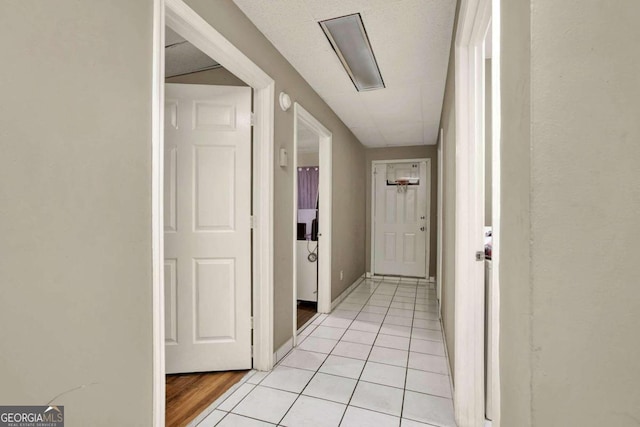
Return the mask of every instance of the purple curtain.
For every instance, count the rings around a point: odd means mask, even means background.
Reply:
[[[298,209],[315,209],[318,194],[319,172],[318,167],[300,167],[298,170]]]

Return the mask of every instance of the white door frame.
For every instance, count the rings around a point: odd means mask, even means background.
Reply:
[[[375,165],[380,164],[404,163],[411,162],[426,162],[426,174],[428,185],[425,185],[426,197],[426,215],[429,219],[426,229],[425,262],[425,279],[429,279],[430,259],[430,246],[431,212],[431,160],[428,158],[418,158],[416,159],[406,159],[378,160],[372,161],[371,170],[371,189],[372,193],[371,200],[371,259],[370,259],[372,275],[375,275],[375,216],[376,196],[375,173]]]
[[[492,111],[492,227],[492,276],[491,283],[492,305],[491,316],[493,328],[491,339],[491,369],[492,375],[489,379],[492,392],[492,401],[493,411],[492,427],[500,427],[500,369],[499,356],[500,308],[500,246],[501,224],[501,83],[500,65],[501,61],[501,38],[500,0],[492,0],[492,65],[491,69],[492,89],[491,107]]]
[[[332,232],[332,133],[301,105],[297,101],[294,105],[294,129],[293,152],[294,179],[293,192],[293,273],[293,345],[297,347],[297,250],[296,246],[298,203],[297,153],[298,141],[298,122],[302,122],[319,136],[319,217],[322,225],[318,237],[318,259],[319,263],[318,280],[317,309],[318,313],[331,313],[331,268],[332,262],[331,258]]]
[[[484,107],[484,43],[492,17],[492,0],[463,0],[460,7],[455,44],[456,130],[456,162],[455,277],[455,344],[454,401],[456,421],[460,427],[483,426],[485,418],[484,377],[485,373],[484,358],[484,331],[485,327],[484,308],[484,262],[478,262],[475,257],[476,252],[484,252]],[[501,130],[493,128],[494,139]]]
[[[444,137],[444,133],[442,128],[440,127],[437,152],[438,157],[437,172],[438,179],[437,188],[437,234],[436,275],[436,281],[438,305],[438,310],[441,315],[442,308],[442,293],[443,257],[443,219],[444,209],[443,205],[444,185],[444,157],[443,153]]]
[[[252,281],[254,330],[253,335],[253,367],[259,370],[270,370],[273,365],[273,169],[275,81],[181,0],[154,0],[153,36],[152,113],[152,178],[152,279],[153,349],[153,426],[163,426],[165,421],[164,308],[163,268],[164,262],[163,176],[164,162],[164,31],[165,23],[202,51],[213,58],[228,70],[254,88],[254,106],[255,122],[253,130],[253,213],[254,219],[253,242],[253,268]]]

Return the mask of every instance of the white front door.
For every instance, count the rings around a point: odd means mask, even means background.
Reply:
[[[251,368],[251,167],[251,88],[184,84],[166,84],[165,89],[165,145],[164,212],[165,236],[165,319],[166,373],[245,369]]]
[[[394,275],[426,278],[427,274],[427,236],[429,224],[427,205],[427,190],[429,185],[426,161],[418,162],[388,163],[374,163],[374,196],[374,252],[373,273],[379,275]],[[395,179],[411,177],[410,184],[404,187],[395,185]]]

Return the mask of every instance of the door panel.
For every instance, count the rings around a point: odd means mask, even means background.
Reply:
[[[234,221],[235,217],[235,178],[236,174],[235,155],[235,147],[201,146],[194,146],[194,152],[195,178],[194,217],[195,230],[199,232],[221,230],[233,231],[235,227]]]
[[[251,136],[250,129],[251,89],[247,87],[232,87],[201,85],[166,84],[165,154],[165,301],[166,373],[214,371],[251,368],[251,231],[250,226],[251,204]]]
[[[417,277],[426,277],[426,257],[428,220],[426,190],[429,183],[426,171],[426,162],[408,162],[401,164],[377,164],[374,168],[374,252],[373,273],[380,275],[395,275]],[[416,185],[408,185],[403,191],[399,191],[398,186],[388,184],[397,178],[413,176]]]

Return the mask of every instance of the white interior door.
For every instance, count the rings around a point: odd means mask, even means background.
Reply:
[[[164,205],[165,243],[165,305],[166,373],[245,369],[251,368],[251,161],[251,88],[184,84],[167,84],[165,92],[165,154]]]
[[[374,274],[383,275],[396,275],[426,278],[427,274],[427,235],[429,228],[429,218],[427,212],[427,189],[429,185],[426,161],[415,162],[374,164],[374,170],[374,269]],[[412,177],[413,184],[408,185],[403,189],[395,185],[388,184],[401,177]]]

